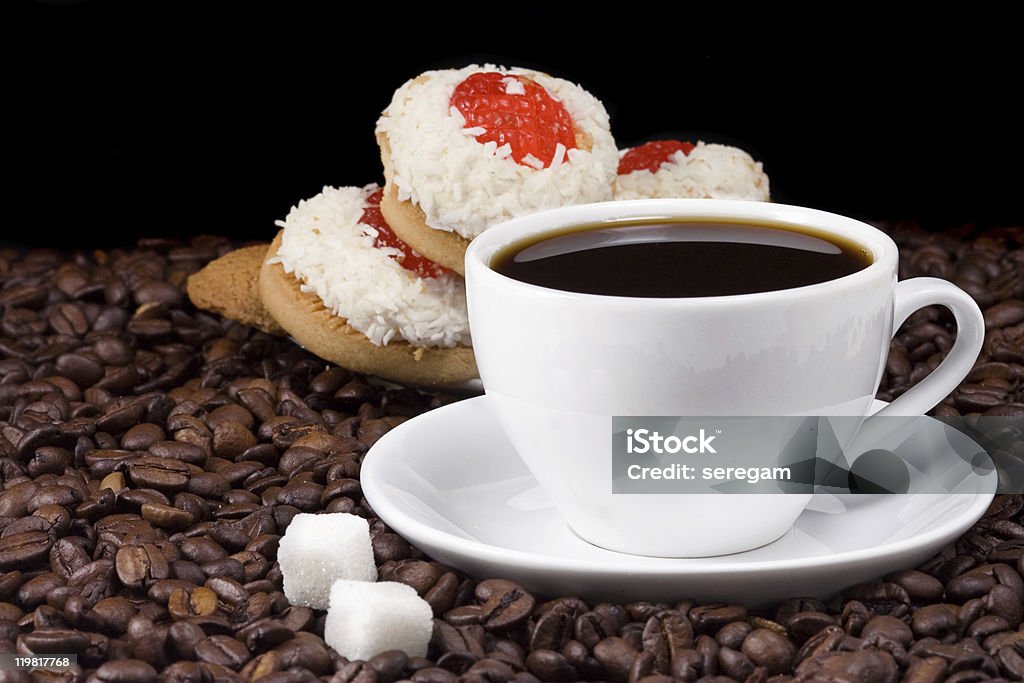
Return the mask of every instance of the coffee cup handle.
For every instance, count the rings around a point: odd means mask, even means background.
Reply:
[[[876,416],[921,416],[944,399],[970,372],[982,348],[985,331],[984,318],[976,302],[965,292],[946,280],[928,277],[920,277],[898,282],[895,289],[893,335],[912,313],[924,307],[937,304],[945,307],[953,313],[957,327],[955,342],[946,357],[936,369],[910,389],[873,415]]]

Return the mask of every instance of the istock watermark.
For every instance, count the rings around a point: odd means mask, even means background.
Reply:
[[[611,426],[611,492],[618,494],[704,493],[708,494],[793,493],[936,493],[1019,492],[1024,490],[1024,418],[843,417],[825,416],[746,417],[726,416],[615,416]]]

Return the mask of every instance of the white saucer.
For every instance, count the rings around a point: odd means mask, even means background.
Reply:
[[[476,578],[505,577],[547,596],[577,595],[590,600],[633,601],[718,600],[762,604],[794,596],[826,598],[851,585],[919,564],[969,528],[984,512],[994,496],[994,480],[984,493],[950,494],[861,495],[818,494],[787,535],[765,547],[729,556],[693,559],[663,559],[621,554],[590,545],[572,532],[509,444],[483,396],[441,407],[398,426],[373,445],[362,466],[360,482],[369,503],[382,520],[429,555]],[[940,438],[946,426],[933,422]],[[936,443],[935,433],[920,436]]]

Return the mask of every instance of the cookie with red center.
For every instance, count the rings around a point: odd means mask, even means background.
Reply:
[[[511,157],[515,162],[535,168],[548,168],[555,159],[560,144],[564,152],[578,147],[572,120],[562,103],[555,99],[541,86],[526,76],[502,74],[493,71],[474,73],[457,85],[451,97],[451,104],[459,110],[465,120],[464,128],[478,128],[483,131],[473,137],[482,145],[493,141],[500,147],[508,145]]]
[[[422,256],[393,233],[380,210],[381,187],[371,185],[364,187],[325,188],[320,194],[299,203],[278,226],[282,229],[269,248],[259,273],[259,294],[264,306],[279,326],[311,352],[348,368],[401,382],[426,385],[440,385],[460,382],[477,376],[469,332],[464,281],[460,276]]]
[[[386,185],[380,208],[396,235],[423,255],[461,274],[465,250],[470,240],[491,225],[541,210],[609,199],[618,161],[605,109],[598,100],[578,86],[540,72],[523,69],[473,65],[459,70],[429,71],[401,86],[377,123],[377,136],[384,162]]]
[[[664,197],[713,198],[769,201],[769,180],[761,164],[744,151],[731,146],[674,140],[658,140],[621,151],[614,188],[614,199],[634,199]]]
[[[657,140],[624,151],[619,160],[618,175],[625,175],[635,171],[644,170],[654,173],[665,163],[669,163],[674,154],[681,152],[684,156],[689,154],[694,148],[693,143],[675,140]]]

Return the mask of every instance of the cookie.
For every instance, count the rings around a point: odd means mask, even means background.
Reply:
[[[302,281],[285,271],[282,263],[264,259],[258,279],[260,296],[266,308],[281,327],[306,349],[327,360],[351,369],[399,382],[428,386],[453,385],[479,376],[471,347],[430,348],[418,347],[404,341],[391,341],[386,345],[375,345],[361,332],[351,327],[346,319],[333,313],[316,293],[302,290]],[[269,255],[277,254],[283,238],[280,232],[267,251]]]
[[[695,145],[689,142],[674,140],[659,140],[621,150],[617,177],[614,186],[614,199],[675,198],[701,198],[770,201],[769,180],[761,163],[755,161],[746,151],[731,146],[699,142]]]
[[[387,182],[382,210],[394,229],[413,249],[462,274],[464,253],[469,241],[493,224],[546,209],[610,199],[617,166],[617,150],[609,128],[608,115],[600,101],[579,86],[544,73],[525,69],[471,65],[462,69],[425,72],[400,87],[378,121],[376,130]]]
[[[199,271],[189,277],[187,283],[187,293],[193,304],[197,307],[257,328],[267,333],[279,335],[284,332],[261,302],[258,290],[259,273],[269,245],[262,243],[234,250],[211,262]]]

